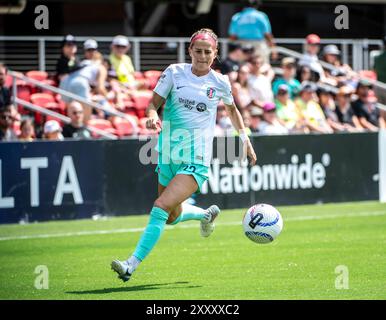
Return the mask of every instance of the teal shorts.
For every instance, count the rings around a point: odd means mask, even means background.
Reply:
[[[158,174],[158,182],[162,185],[166,187],[169,183],[176,175],[181,174],[192,175],[196,181],[198,185],[198,189],[197,189],[196,193],[201,193],[203,183],[208,179],[208,167],[200,164],[175,163],[171,162],[166,164],[162,164],[160,160],[155,170]]]

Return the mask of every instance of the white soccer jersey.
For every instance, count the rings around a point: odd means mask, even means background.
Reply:
[[[217,107],[221,98],[225,104],[229,105],[233,104],[233,97],[231,92],[231,88],[228,76],[216,72],[212,69],[208,74],[198,77],[191,72],[192,64],[182,63],[180,64],[172,64],[164,71],[154,90],[158,94],[166,99],[163,115],[163,124],[159,139],[158,151],[162,154],[163,159],[169,159],[176,161],[199,164],[209,166],[212,155],[212,146],[216,119]]]

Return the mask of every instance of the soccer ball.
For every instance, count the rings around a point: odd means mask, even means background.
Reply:
[[[264,244],[272,242],[280,233],[282,229],[283,225],[283,221],[280,212],[272,206],[267,204],[257,204],[248,209],[243,218],[243,227],[245,235],[251,240],[257,243]]]

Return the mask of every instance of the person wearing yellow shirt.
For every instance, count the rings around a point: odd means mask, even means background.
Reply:
[[[285,84],[278,85],[277,94],[275,98],[276,113],[279,120],[290,132],[297,133],[308,133],[309,130],[302,119],[298,109],[295,104],[290,98],[289,93],[289,87]]]
[[[314,97],[317,88],[315,84],[311,82],[303,82],[302,85],[299,97],[294,101],[304,122],[311,132],[322,133],[333,133],[332,129],[328,123],[321,107],[316,101]]]
[[[130,49],[130,45],[129,41],[127,37],[120,35],[116,35],[113,39],[111,46],[111,53],[109,57],[110,63],[116,74],[118,79],[121,83],[130,87],[136,87],[137,85],[134,75],[135,70],[131,59],[127,54],[128,50]]]

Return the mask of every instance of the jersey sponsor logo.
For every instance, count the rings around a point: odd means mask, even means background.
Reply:
[[[177,86],[176,90],[177,89],[178,90],[187,86]]]
[[[195,100],[191,100],[186,98],[181,98],[181,96],[179,99],[179,103],[183,104],[184,107],[190,110],[192,110],[192,109],[195,104]]]
[[[197,111],[202,112],[206,111],[207,109],[207,107],[205,103],[198,103],[196,107]]]
[[[206,93],[208,98],[210,99],[214,98],[216,94],[216,90],[214,88],[210,87],[209,88],[208,86],[207,91]]]

